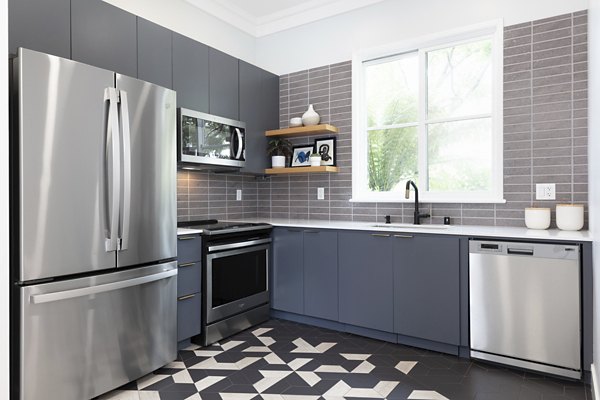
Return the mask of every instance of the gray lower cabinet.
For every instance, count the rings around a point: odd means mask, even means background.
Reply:
[[[137,77],[137,45],[136,16],[103,1],[93,0],[77,0],[71,2],[71,31],[72,59],[133,77]]]
[[[300,314],[304,314],[303,251],[303,233],[301,229],[281,227],[273,229],[271,283],[271,307],[277,310]]]
[[[138,78],[167,88],[172,88],[172,34],[170,30],[139,17],[137,19],[137,36],[138,46],[137,50],[138,64]]]
[[[338,233],[339,287],[339,321],[348,324],[388,332],[394,332],[394,306],[393,264],[392,260],[393,250],[393,241],[389,234],[362,232],[345,231]]]
[[[197,234],[178,236],[178,264],[177,313],[178,341],[186,340],[201,333],[201,290],[202,268],[202,249],[201,236]]]
[[[304,314],[309,316],[338,321],[338,262],[337,243],[338,233],[334,231],[305,229],[303,233],[303,252]]]
[[[459,286],[460,268],[460,239],[456,237],[442,236],[427,236],[401,234],[393,235],[394,285],[394,332],[403,335],[447,344],[460,345],[460,291]]]
[[[239,72],[238,59],[210,47],[209,52],[209,109],[211,114],[236,120],[239,120]]]
[[[209,47],[194,40],[177,33],[172,33],[173,47],[173,88],[177,93],[177,101],[178,107],[188,108],[196,111],[209,113]]]
[[[18,47],[22,47],[66,58],[71,58],[71,41],[70,0],[9,0],[8,7],[9,52],[16,55]]]

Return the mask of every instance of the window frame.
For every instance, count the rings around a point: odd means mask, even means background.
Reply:
[[[353,54],[352,67],[353,93],[352,144],[352,202],[413,202],[412,195],[410,199],[405,199],[401,193],[385,192],[371,192],[363,189],[368,187],[367,151],[368,147],[367,137],[365,71],[366,66],[393,60],[406,54],[417,53],[419,61],[419,99],[417,128],[418,132],[418,157],[419,179],[418,186],[424,188],[428,178],[427,141],[427,125],[436,122],[447,122],[455,120],[474,120],[476,116],[464,117],[427,119],[427,90],[426,81],[427,67],[425,69],[427,52],[488,38],[492,40],[492,109],[490,114],[481,114],[479,118],[492,117],[492,183],[490,192],[432,192],[420,189],[420,200],[429,203],[504,203],[503,192],[503,20],[495,20],[458,29],[357,52]],[[412,122],[401,125],[416,126]]]

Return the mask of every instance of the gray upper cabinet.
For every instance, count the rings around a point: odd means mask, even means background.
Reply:
[[[425,236],[397,235],[394,239],[394,288],[395,332],[399,334],[459,346],[460,336],[460,291],[459,286],[460,248],[459,237]]]
[[[137,35],[138,45],[137,49],[138,65],[138,78],[167,88],[172,88],[172,34],[170,30],[139,17],[137,19]]]
[[[185,107],[196,111],[209,113],[209,47],[177,33],[173,33],[173,88],[177,93],[177,99],[178,107]]]
[[[9,18],[9,52],[16,55],[18,47],[22,47],[66,58],[71,58],[71,47],[70,36],[71,32],[70,9],[70,0],[9,0],[8,8]]]
[[[338,271],[337,232],[333,231],[311,230],[305,230],[303,238],[304,259],[304,311],[305,315],[331,320],[338,321]]]
[[[394,325],[393,294],[393,282],[392,241],[389,234],[357,232],[339,232],[338,237],[339,281],[339,321],[353,325],[388,332],[393,332]]]
[[[211,114],[237,120],[239,120],[239,72],[238,59],[210,47],[209,54],[209,80],[210,84],[209,93],[210,98],[209,107]]]
[[[303,233],[301,229],[283,228],[275,228],[272,235],[273,239],[272,248],[273,255],[272,260],[273,267],[271,277],[271,306],[273,309],[300,314],[304,313],[303,286]]]
[[[72,59],[78,61],[114,71],[132,77],[137,77],[137,47],[136,16],[104,2],[96,0],[72,0],[71,5],[71,29]]]

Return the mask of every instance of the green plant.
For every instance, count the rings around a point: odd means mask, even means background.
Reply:
[[[269,156],[292,156],[292,144],[289,140],[281,138],[276,139],[272,139],[268,144],[267,148],[267,152]]]

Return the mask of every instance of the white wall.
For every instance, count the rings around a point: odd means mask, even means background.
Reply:
[[[255,49],[256,41],[254,37],[202,11],[183,0],[105,0],[106,2],[172,30],[250,63],[255,63]]]
[[[593,245],[593,262],[595,267],[600,266],[600,211],[598,207],[600,203],[600,159],[598,155],[600,151],[600,115],[596,112],[589,112],[588,154],[589,166],[589,200],[590,208],[589,212],[590,228],[595,239]],[[589,110],[594,110],[600,108],[600,0],[589,0],[588,26],[589,34],[588,38],[589,76],[588,90],[589,96]],[[594,297],[593,346],[594,352],[593,363],[594,381],[596,385],[600,383],[600,339],[600,297],[597,292],[600,288],[600,273],[594,268],[593,285]],[[596,391],[596,399],[600,400]]]
[[[360,9],[258,39],[256,57],[258,65],[278,74],[283,74],[343,61],[351,60],[353,51],[421,36],[499,18],[504,18],[505,25],[509,25],[586,9],[588,5],[587,0],[449,0],[425,0],[415,1],[388,0],[372,6]]]
[[[9,279],[9,239],[8,172],[8,131],[8,64],[5,57],[0,64],[0,76],[4,77],[0,82],[0,289],[0,325],[0,399],[9,399]],[[8,9],[7,0],[0,0],[0,54],[8,55]]]

